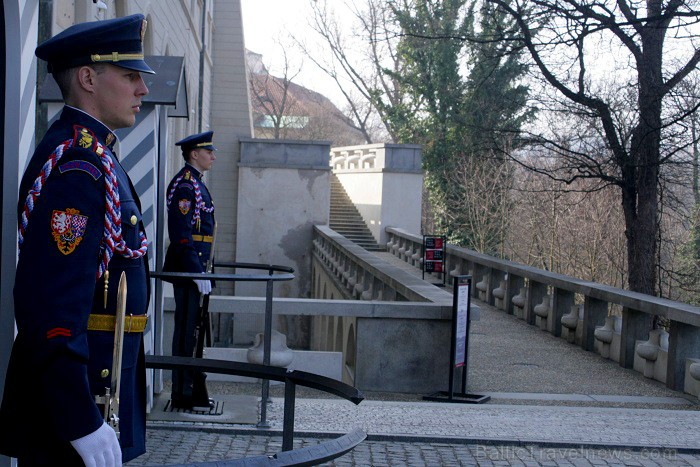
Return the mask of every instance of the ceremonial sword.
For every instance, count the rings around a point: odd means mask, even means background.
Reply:
[[[119,402],[123,344],[126,306],[127,286],[125,272],[122,272],[119,280],[115,318],[114,341],[111,380],[110,386],[105,388],[105,396],[95,396],[96,403],[104,405],[104,416],[105,422],[115,430],[118,438],[120,433],[119,426]]]

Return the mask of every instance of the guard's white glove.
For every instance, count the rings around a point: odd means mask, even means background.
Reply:
[[[86,467],[118,467],[122,466],[122,456],[120,446],[115,432],[107,423],[103,423],[103,425],[94,432],[76,440],[70,441],[71,444],[81,457]]]
[[[199,279],[194,279],[194,281],[197,287],[200,294],[202,294],[206,295],[210,293],[212,289],[211,281],[207,280]]]

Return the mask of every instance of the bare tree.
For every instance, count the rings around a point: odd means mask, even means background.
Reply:
[[[632,290],[654,295],[657,291],[656,272],[659,231],[659,185],[661,166],[672,159],[674,152],[661,150],[664,131],[672,122],[665,120],[662,111],[665,98],[700,62],[700,52],[692,26],[697,24],[700,14],[691,3],[678,0],[649,0],[642,2],[627,0],[525,0],[515,3],[504,0],[486,0],[495,4],[515,19],[520,34],[518,39],[527,50],[545,81],[574,105],[578,113],[596,121],[604,137],[606,153],[591,157],[585,149],[550,141],[550,147],[558,152],[563,161],[557,170],[547,175],[568,184],[585,177],[616,186],[620,192],[627,240],[628,286]],[[620,78],[612,95],[626,90],[634,94],[634,116],[631,134],[627,135],[624,127],[616,117],[615,102],[594,86],[594,71],[610,62],[626,66],[613,72],[613,76]],[[537,170],[537,165],[525,160],[524,165]]]
[[[471,248],[477,251],[499,257],[504,257],[503,245],[509,228],[513,206],[509,196],[513,181],[513,164],[502,163],[495,157],[461,157],[456,163],[454,169],[447,174],[450,189],[446,193],[444,202],[449,208],[443,214],[443,221],[453,226],[454,230],[469,236],[468,242]]]
[[[252,108],[255,136],[259,138],[321,140],[330,140],[337,146],[361,144],[365,141],[361,133],[356,130],[351,120],[347,117],[326,97],[294,82],[301,70],[301,65],[294,67],[290,63],[287,47],[278,42],[283,53],[283,63],[281,69],[281,77],[272,75],[263,63],[261,55],[248,52],[249,82],[252,99]]]
[[[398,131],[391,123],[390,113],[402,109],[409,113],[414,111],[400,82],[385,71],[389,70],[398,76],[402,73],[404,64],[396,50],[398,33],[386,2],[381,0],[367,0],[363,2],[318,0],[311,3],[313,14],[309,24],[318,34],[324,46],[321,50],[314,50],[307,44],[297,41],[305,56],[323,72],[335,81],[346,100],[346,109],[359,131],[364,134],[367,143],[379,142],[376,137],[387,134],[391,141],[399,141]],[[339,5],[353,17],[353,27],[340,26],[331,4]],[[377,117],[385,128],[385,132],[377,129]]]
[[[519,168],[514,177],[515,183],[513,188],[511,217],[506,246],[505,255],[513,260],[576,277],[620,287],[624,286],[626,278],[626,266],[624,251],[624,222],[619,203],[614,202],[615,194],[612,186],[597,191],[592,180],[577,180],[572,186]]]
[[[286,128],[297,126],[301,123],[293,118],[299,106],[299,102],[290,92],[290,88],[293,84],[292,80],[299,74],[300,68],[293,68],[285,48],[281,47],[283,55],[282,77],[272,76],[262,64],[249,72],[249,84],[253,100],[254,119],[256,125],[270,128],[272,138],[277,139],[284,137]]]

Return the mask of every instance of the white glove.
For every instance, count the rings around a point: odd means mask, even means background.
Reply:
[[[211,281],[207,280],[199,279],[194,279],[194,281],[197,287],[200,294],[202,294],[206,295],[210,293],[212,289]]]
[[[117,467],[122,466],[122,455],[120,447],[115,431],[107,424],[103,422],[103,425],[94,432],[76,440],[70,441],[71,444],[81,457],[86,467]]]

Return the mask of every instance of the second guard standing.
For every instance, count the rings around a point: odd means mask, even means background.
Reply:
[[[210,170],[216,158],[212,131],[188,136],[175,144],[181,147],[185,165],[172,180],[167,188],[168,230],[170,243],[166,255],[163,271],[174,272],[205,273],[207,263],[211,256],[215,230],[214,207],[211,196],[202,179],[205,172]],[[197,343],[197,329],[201,322],[201,297],[210,293],[212,288],[211,281],[204,279],[173,281],[174,296],[176,305],[172,349],[173,356],[193,357]],[[176,408],[192,410],[209,410],[214,404],[206,388],[206,374],[200,371],[186,370],[173,370],[171,404]],[[206,330],[199,329],[200,338]]]

